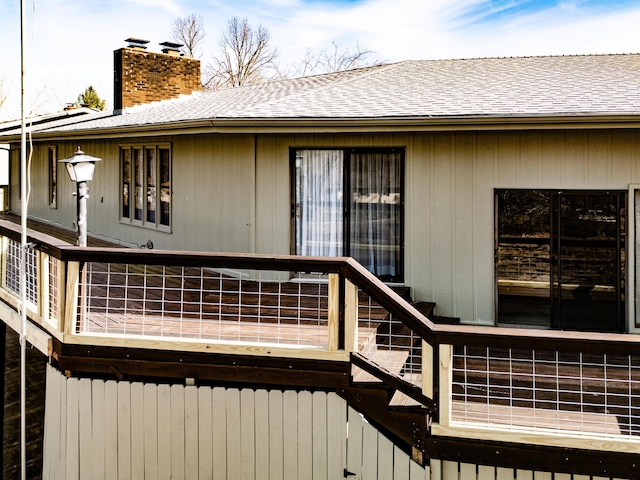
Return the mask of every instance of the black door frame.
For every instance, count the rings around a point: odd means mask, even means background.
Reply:
[[[496,323],[508,324],[514,303],[513,296],[509,300],[499,292],[499,281],[512,278],[508,275],[500,276],[499,261],[504,260],[500,256],[500,222],[507,218],[518,217],[501,217],[500,196],[515,191],[539,193],[548,198],[548,246],[549,250],[548,327],[558,329],[625,332],[626,328],[625,289],[625,280],[627,266],[624,237],[627,230],[628,212],[628,190],[570,190],[548,189],[495,189],[495,313]],[[563,306],[571,307],[570,300],[562,304],[563,269],[570,266],[570,262],[563,256],[563,247],[582,240],[594,243],[598,249],[610,244],[612,235],[607,234],[608,239],[601,241],[590,239],[581,239],[579,235],[573,239],[563,239],[563,235],[558,235],[569,223],[569,216],[560,214],[559,207],[564,206],[564,198],[585,196],[584,205],[589,203],[589,197],[612,197],[612,203],[605,202],[615,213],[615,286],[615,315],[606,315],[611,320],[597,327],[592,326],[597,322],[597,316],[593,315],[590,327],[587,316],[583,325],[569,322],[562,318]],[[593,294],[585,283],[584,290],[579,286],[575,289],[582,295],[588,294],[588,298],[594,298]],[[591,212],[579,212],[575,202],[569,202],[576,211],[572,213],[574,219]],[[527,315],[523,318],[518,314],[512,321],[518,324],[527,325]],[[534,313],[531,318],[532,324],[540,325],[534,318],[544,319],[543,307],[538,316]],[[525,234],[521,239],[526,243],[539,244]],[[506,318],[500,307],[501,300],[506,308]],[[576,292],[573,306],[579,305]],[[526,303],[528,297],[521,297]],[[544,217],[538,217],[544,221]]]
[[[626,221],[625,208],[625,202],[627,191],[617,190],[563,190],[559,191],[550,191],[550,259],[551,263],[550,270],[550,301],[551,327],[557,329],[564,329],[568,326],[563,315],[564,300],[562,295],[563,285],[562,277],[564,266],[563,257],[564,237],[561,232],[566,225],[563,221],[564,217],[560,213],[564,198],[581,196],[588,197],[611,197],[615,205],[615,223],[616,227],[615,240],[615,296],[615,332],[621,332],[625,331],[625,311],[623,303],[623,278],[625,274],[625,266],[623,262],[623,228]],[[605,329],[609,332],[613,329]]]

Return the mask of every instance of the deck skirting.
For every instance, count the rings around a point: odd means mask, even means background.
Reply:
[[[66,480],[92,478],[115,479],[212,479],[243,479],[262,478],[285,479],[344,479],[345,469],[360,478],[425,480],[429,478],[428,470],[411,461],[408,454],[393,444],[335,393],[286,390],[244,389],[176,384],[163,384],[67,377],[53,367],[47,366],[43,480]]]
[[[412,461],[409,455],[381,433],[335,393],[286,390],[275,390],[150,383],[67,377],[51,366],[47,366],[44,443],[43,480],[104,479],[248,479],[259,478],[282,479],[328,479],[352,478],[388,480],[458,480],[525,479],[602,480],[596,477],[538,472],[431,459],[424,468]]]

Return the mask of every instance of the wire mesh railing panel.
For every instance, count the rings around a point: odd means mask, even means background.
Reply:
[[[12,292],[19,297],[21,293],[20,281],[21,243],[13,240],[9,239],[6,253],[5,284],[6,288]],[[37,280],[38,276],[37,265],[37,252],[33,249],[28,248],[26,254],[26,273],[26,300],[37,305],[38,296],[37,298],[38,287]]]
[[[293,345],[320,348],[327,347],[328,283],[320,279],[297,281],[295,274],[288,272],[258,271],[223,272],[204,268],[95,263],[88,263],[82,277],[82,291],[86,293],[86,302],[78,330],[85,333],[143,335],[237,342],[250,342]]]
[[[422,347],[421,337],[407,327],[365,293],[359,291],[358,306],[358,351],[364,356],[386,370],[403,378],[409,383],[416,385],[421,385]],[[357,371],[354,374],[354,380],[359,381],[372,380],[369,376]]]
[[[60,317],[60,305],[59,301],[60,295],[59,287],[60,267],[60,260],[50,256],[48,259],[49,269],[48,289],[49,307],[49,321],[54,324],[56,324]]]
[[[596,355],[580,353],[456,346],[453,355],[452,421],[504,428],[564,432],[589,435],[634,436],[640,435],[640,357],[628,355]]]

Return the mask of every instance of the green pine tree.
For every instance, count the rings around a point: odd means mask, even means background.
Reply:
[[[93,87],[94,86],[89,86],[85,91],[85,92],[79,95],[77,101],[81,105],[100,110],[104,110],[106,105],[106,101],[101,99]]]

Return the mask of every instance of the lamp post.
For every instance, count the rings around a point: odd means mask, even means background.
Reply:
[[[76,183],[77,221],[77,246],[87,247],[86,208],[86,200],[88,197],[88,187],[86,182],[92,180],[96,162],[102,159],[86,155],[79,147],[73,156],[60,160],[60,162],[65,164],[71,181]]]

